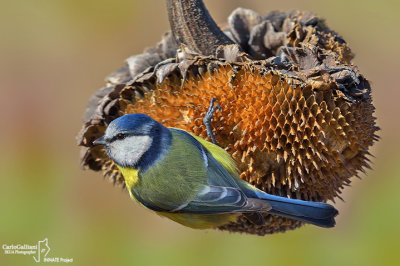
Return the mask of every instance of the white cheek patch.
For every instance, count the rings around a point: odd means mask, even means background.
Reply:
[[[135,165],[140,159],[143,155],[150,147],[152,143],[152,139],[148,136],[129,136],[122,140],[117,140],[111,143],[110,148],[111,157],[118,163],[124,165]]]

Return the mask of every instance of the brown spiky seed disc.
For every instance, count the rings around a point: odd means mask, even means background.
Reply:
[[[373,110],[369,101],[353,104],[340,97],[334,97],[331,90],[318,90],[309,85],[302,88],[298,85],[289,85],[297,82],[276,71],[270,71],[262,74],[255,68],[246,64],[235,70],[228,64],[224,64],[212,71],[208,71],[202,75],[188,75],[183,86],[176,82],[177,78],[173,76],[166,79],[153,90],[146,91],[142,88],[127,86],[120,93],[125,98],[120,100],[119,115],[134,113],[144,113],[155,118],[165,126],[181,128],[207,139],[206,131],[202,121],[212,97],[216,97],[223,111],[215,113],[214,130],[218,144],[229,152],[237,162],[241,173],[240,177],[268,193],[307,200],[322,201],[333,199],[356,172],[365,165],[365,160],[375,129],[370,122]],[[289,227],[295,227],[301,224],[290,219],[266,215],[264,219],[270,223],[266,228],[278,228],[282,224]],[[104,169],[111,169],[110,175],[117,174],[108,159],[101,163]],[[235,228],[233,223],[228,229]]]

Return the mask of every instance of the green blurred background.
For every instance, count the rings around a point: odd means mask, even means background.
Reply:
[[[329,230],[307,226],[295,231],[263,237],[235,234],[217,231],[198,231],[186,228],[151,213],[130,200],[127,194],[105,181],[99,173],[81,170],[79,164],[79,150],[74,139],[81,126],[81,119],[87,100],[92,93],[103,85],[103,78],[121,65],[125,58],[155,44],[169,27],[163,0],[136,1],[132,0],[46,0],[24,1],[2,1],[0,13],[0,123],[0,212],[0,244],[34,244],[47,237],[51,249],[49,257],[72,257],[76,265],[251,265],[395,265],[398,252],[400,232],[400,172],[399,135],[400,131],[399,46],[400,4],[399,0],[329,1],[312,0],[304,1],[288,0],[272,1],[258,0],[204,1],[217,22],[224,22],[231,11],[238,6],[254,9],[262,14],[275,9],[287,10],[298,9],[311,11],[326,19],[329,26],[343,36],[356,55],[355,62],[372,84],[374,102],[382,139],[372,148],[374,169],[353,182],[343,193],[344,202],[337,202],[335,206],[340,210],[336,227]],[[32,256],[4,255],[0,249],[0,265],[35,265]]]

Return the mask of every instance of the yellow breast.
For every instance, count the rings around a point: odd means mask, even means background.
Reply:
[[[125,167],[117,166],[119,169],[124,178],[126,185],[129,191],[130,191],[133,186],[138,182],[138,171],[137,169]]]
[[[166,217],[172,220],[185,226],[190,227],[196,229],[206,229],[218,227],[229,223],[230,222],[236,222],[239,215],[238,213],[233,213],[211,214],[204,214],[182,213],[175,213],[161,212],[157,212],[158,214]]]

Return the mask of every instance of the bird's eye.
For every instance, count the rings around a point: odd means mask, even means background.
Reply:
[[[126,136],[126,134],[122,133],[120,133],[116,135],[115,138],[115,139],[120,140],[124,139]]]

